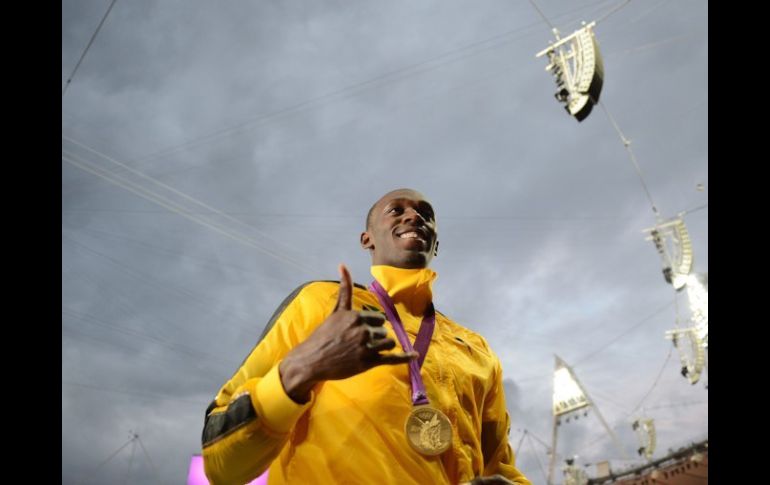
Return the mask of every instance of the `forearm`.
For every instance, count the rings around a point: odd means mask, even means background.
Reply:
[[[493,378],[494,382],[487,397],[482,415],[482,430],[481,439],[484,456],[484,467],[483,476],[490,476],[501,475],[513,483],[521,485],[531,485],[531,483],[515,465],[515,457],[508,440],[510,425],[510,419],[506,407],[504,391],[502,385],[502,370],[498,360]]]
[[[204,467],[207,478],[212,485],[227,484],[241,484],[249,482],[263,473],[278,455],[286,440],[286,436],[273,436],[255,421],[229,434],[224,438],[203,448]]]
[[[284,391],[293,401],[299,404],[306,404],[310,399],[312,388],[321,380],[312,372],[316,367],[313,362],[309,362],[307,358],[290,353],[279,365],[279,373]]]
[[[288,439],[293,428],[301,416],[311,405],[312,398],[305,404],[297,404],[286,393],[282,386],[277,365],[262,378],[254,378],[244,382],[227,402],[211,411],[206,418],[203,435],[203,454],[205,471],[211,483],[245,483],[261,474],[278,455]]]

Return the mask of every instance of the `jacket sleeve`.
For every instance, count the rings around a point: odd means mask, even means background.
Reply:
[[[264,472],[278,455],[289,437],[294,426],[307,409],[311,407],[315,398],[314,392],[307,404],[297,404],[287,395],[280,380],[278,365],[289,350],[305,339],[326,317],[333,310],[323,299],[319,299],[313,287],[306,284],[296,290],[282,304],[270,320],[262,339],[252,351],[235,374],[219,391],[206,412],[202,437],[202,452],[205,472],[211,484],[242,484],[254,479]]]
[[[502,370],[499,360],[495,357],[494,381],[485,400],[482,417],[482,430],[481,441],[484,460],[484,471],[483,476],[501,475],[517,484],[524,485],[533,485],[515,466],[515,457],[508,441],[508,436],[510,424],[510,419],[506,407],[504,391],[502,381]]]

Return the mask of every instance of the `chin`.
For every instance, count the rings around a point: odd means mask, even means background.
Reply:
[[[395,266],[407,269],[420,269],[428,267],[431,258],[423,253],[411,253],[405,258],[393,266]]]

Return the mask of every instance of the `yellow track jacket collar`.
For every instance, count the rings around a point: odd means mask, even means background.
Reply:
[[[432,285],[438,274],[429,268],[419,269],[407,269],[384,265],[373,265],[370,270],[372,275],[386,290],[399,311],[399,314],[403,313],[401,307],[405,308],[407,312],[413,315],[423,315],[428,305],[432,300]]]

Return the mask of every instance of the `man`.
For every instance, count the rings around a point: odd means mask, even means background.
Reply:
[[[470,482],[477,484],[518,483],[532,485],[515,467],[513,454],[507,440],[509,421],[505,406],[500,363],[483,338],[432,309],[432,283],[437,275],[427,267],[438,248],[435,216],[430,203],[418,192],[405,188],[387,193],[370,208],[365,231],[360,236],[361,246],[371,253],[373,282],[369,289],[352,283],[345,265],[340,265],[340,282],[310,282],[300,287],[281,304],[268,325],[263,338],[208,408],[203,433],[203,454],[206,473],[212,484],[249,482],[269,468],[269,483],[429,484]],[[388,352],[399,345],[400,351]]]

